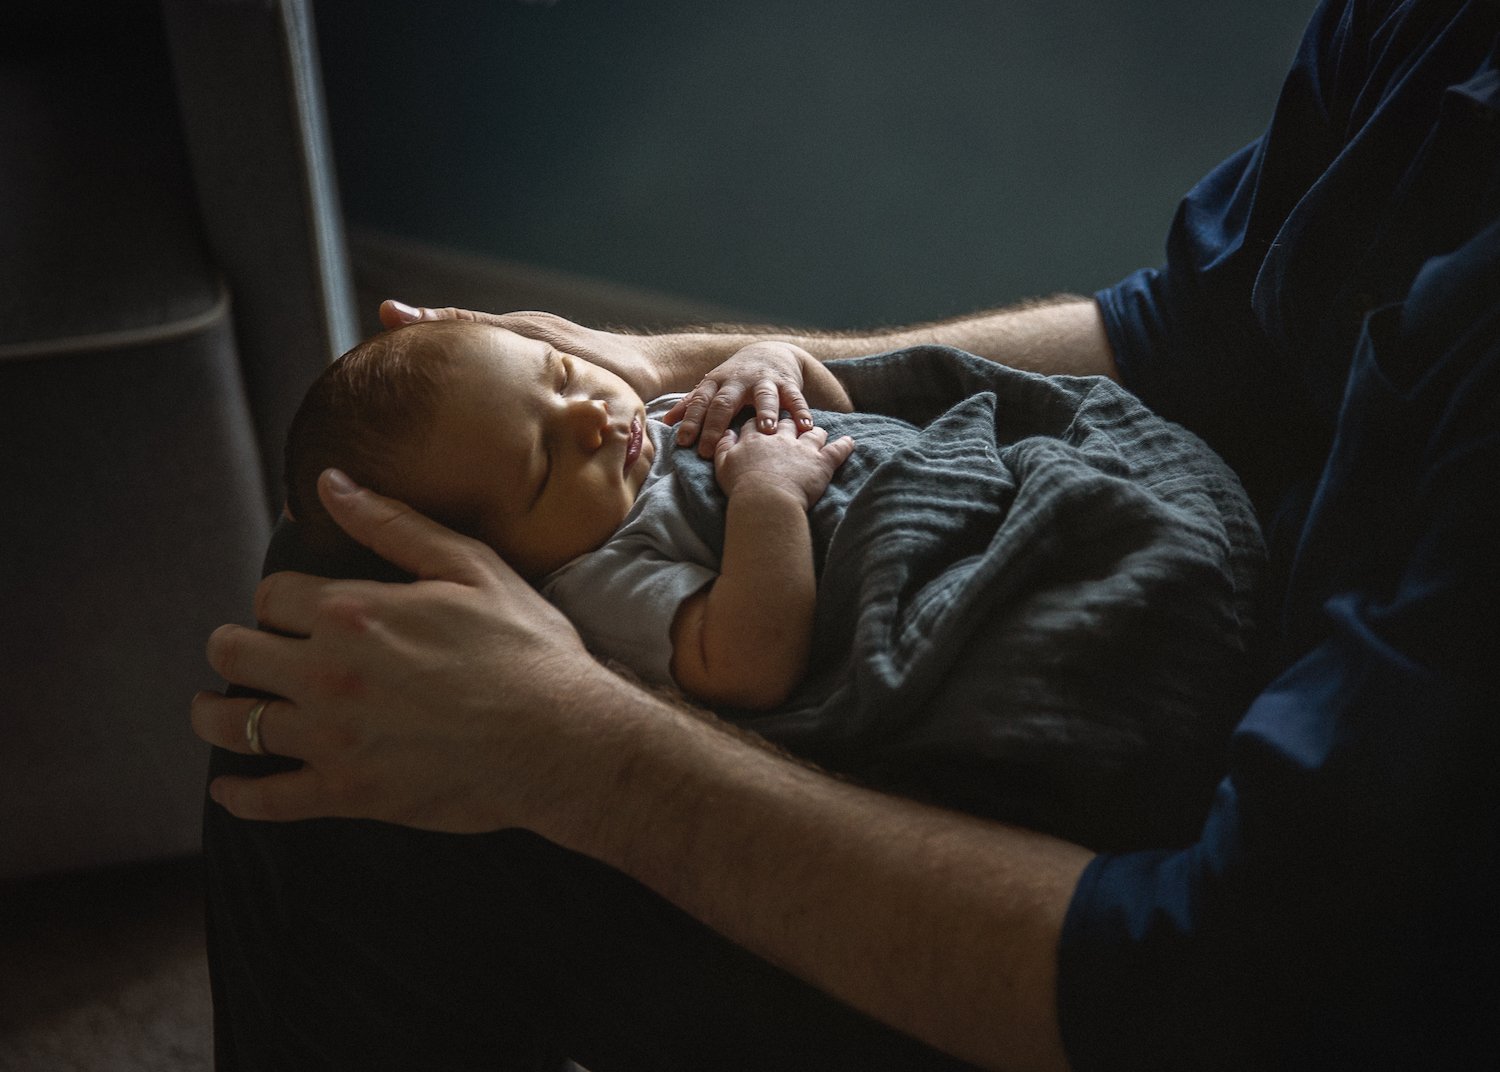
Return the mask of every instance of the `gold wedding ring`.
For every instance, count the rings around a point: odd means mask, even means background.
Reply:
[[[263,755],[267,754],[262,742],[260,732],[260,718],[269,701],[261,700],[250,709],[245,726],[245,735],[250,751],[256,755]]]

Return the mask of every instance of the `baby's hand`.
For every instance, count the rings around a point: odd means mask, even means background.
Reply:
[[[731,419],[747,404],[755,406],[755,425],[763,434],[774,434],[781,410],[789,412],[797,433],[805,433],[814,423],[804,392],[806,362],[816,367],[816,361],[805,350],[781,341],[757,341],[742,348],[711,371],[663,417],[667,424],[681,421],[676,441],[685,446],[699,438],[701,454],[707,458],[728,431]]]
[[[780,419],[769,435],[759,431],[756,420],[747,421],[738,436],[729,429],[718,442],[714,457],[715,471],[718,482],[728,497],[752,488],[770,488],[788,492],[809,509],[822,496],[835,472],[852,453],[855,443],[848,435],[829,443],[827,430],[814,426],[799,436],[791,419]]]

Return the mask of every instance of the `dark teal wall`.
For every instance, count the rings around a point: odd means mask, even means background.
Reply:
[[[856,326],[944,316],[1033,294],[1094,288],[1158,257],[1176,200],[1205,169],[1258,134],[1311,7],[1308,0],[1167,0],[1141,4],[1095,0],[563,0],[553,4],[490,0],[316,0],[327,93],[347,216],[355,225],[672,292],[775,318],[832,326]]]

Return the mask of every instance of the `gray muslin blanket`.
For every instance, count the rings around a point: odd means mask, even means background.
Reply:
[[[833,436],[851,434],[858,447],[810,514],[820,583],[810,675],[785,707],[768,713],[724,713],[794,753],[865,783],[1063,835],[1099,849],[1163,845],[1192,838],[1222,770],[1224,745],[1245,701],[1256,584],[1265,553],[1251,505],[1231,470],[1196,436],[1157,417],[1116,384],[1100,378],[1036,377],[943,347],[920,347],[833,364],[860,412],[816,415]],[[695,528],[711,548],[722,549],[725,502],[709,463],[687,449],[672,455]]]

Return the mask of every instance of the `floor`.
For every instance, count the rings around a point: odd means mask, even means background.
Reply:
[[[180,860],[0,887],[0,1072],[201,1072],[212,1067],[211,1006],[203,943],[202,902],[198,860]]]

